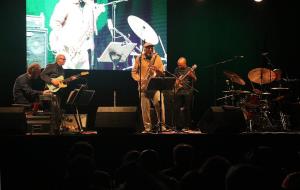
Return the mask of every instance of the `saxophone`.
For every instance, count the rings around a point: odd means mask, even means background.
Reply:
[[[148,87],[150,80],[155,77],[157,73],[156,72],[156,71],[152,69],[153,64],[154,65],[157,54],[154,54],[155,58],[154,56],[154,59],[151,59],[151,62],[148,67],[147,70],[146,74],[144,78],[141,82],[141,91],[146,91]]]
[[[63,36],[58,37],[57,31],[52,30],[49,36],[49,42],[51,50],[52,52],[53,50],[54,54],[60,53],[64,54],[67,58],[69,60],[72,62],[77,62],[73,60],[76,59],[76,56],[79,56],[81,51],[81,49],[85,42],[87,40],[93,36],[93,31],[92,27],[88,27],[88,29],[82,33],[80,37],[78,42],[74,45],[71,45],[67,44],[60,39],[63,39],[65,37]]]

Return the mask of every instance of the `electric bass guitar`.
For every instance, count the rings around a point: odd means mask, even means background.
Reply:
[[[48,89],[52,92],[56,92],[60,89],[62,88],[66,88],[67,87],[67,83],[77,79],[81,77],[82,76],[88,75],[90,73],[88,72],[81,72],[80,74],[74,75],[65,79],[63,78],[65,77],[61,76],[52,79],[56,79],[60,81],[58,85],[57,86],[52,84],[48,84],[46,85]]]
[[[175,84],[175,93],[177,93],[179,89],[181,89],[183,86],[182,82],[189,74],[189,73],[194,71],[197,67],[197,66],[198,65],[194,64],[189,71],[188,70],[185,74],[178,77]]]

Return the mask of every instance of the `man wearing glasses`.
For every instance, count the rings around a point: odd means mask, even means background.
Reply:
[[[52,86],[54,87],[58,87],[55,89],[60,89],[60,85],[64,84],[63,83],[64,77],[64,70],[62,66],[66,63],[66,59],[65,55],[61,54],[57,54],[55,63],[49,64],[47,66],[42,72],[40,75],[41,79],[45,82],[50,91],[55,92],[57,92],[57,91],[52,91],[50,87]],[[51,103],[52,111],[54,116],[55,124],[53,129],[55,133],[59,133],[60,127],[59,127],[62,120],[61,99],[63,94],[59,92],[51,95]],[[76,77],[71,77],[71,81],[72,80],[76,79]]]
[[[48,64],[46,68],[44,69],[40,75],[41,79],[45,81],[47,85],[48,84],[51,84],[55,86],[57,86],[60,84],[61,80],[57,79],[58,77],[63,76],[64,76],[64,70],[62,66],[65,64],[66,60],[65,56],[62,54],[57,54],[55,63],[51,64]]]

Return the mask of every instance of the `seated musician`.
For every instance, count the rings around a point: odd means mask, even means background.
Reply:
[[[33,63],[27,68],[27,72],[17,77],[15,81],[13,89],[13,93],[14,103],[17,104],[26,104],[30,105],[30,104],[38,101],[39,95],[46,94],[50,93],[49,92],[48,90],[44,90],[44,91],[33,89],[32,85],[34,81],[35,80],[39,78],[41,72],[41,68],[39,64],[37,63]]]

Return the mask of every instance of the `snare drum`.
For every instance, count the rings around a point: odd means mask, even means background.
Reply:
[[[246,95],[246,99],[244,104],[247,110],[248,109],[252,109],[257,108],[260,104],[260,100],[259,95],[253,93],[251,94]]]

